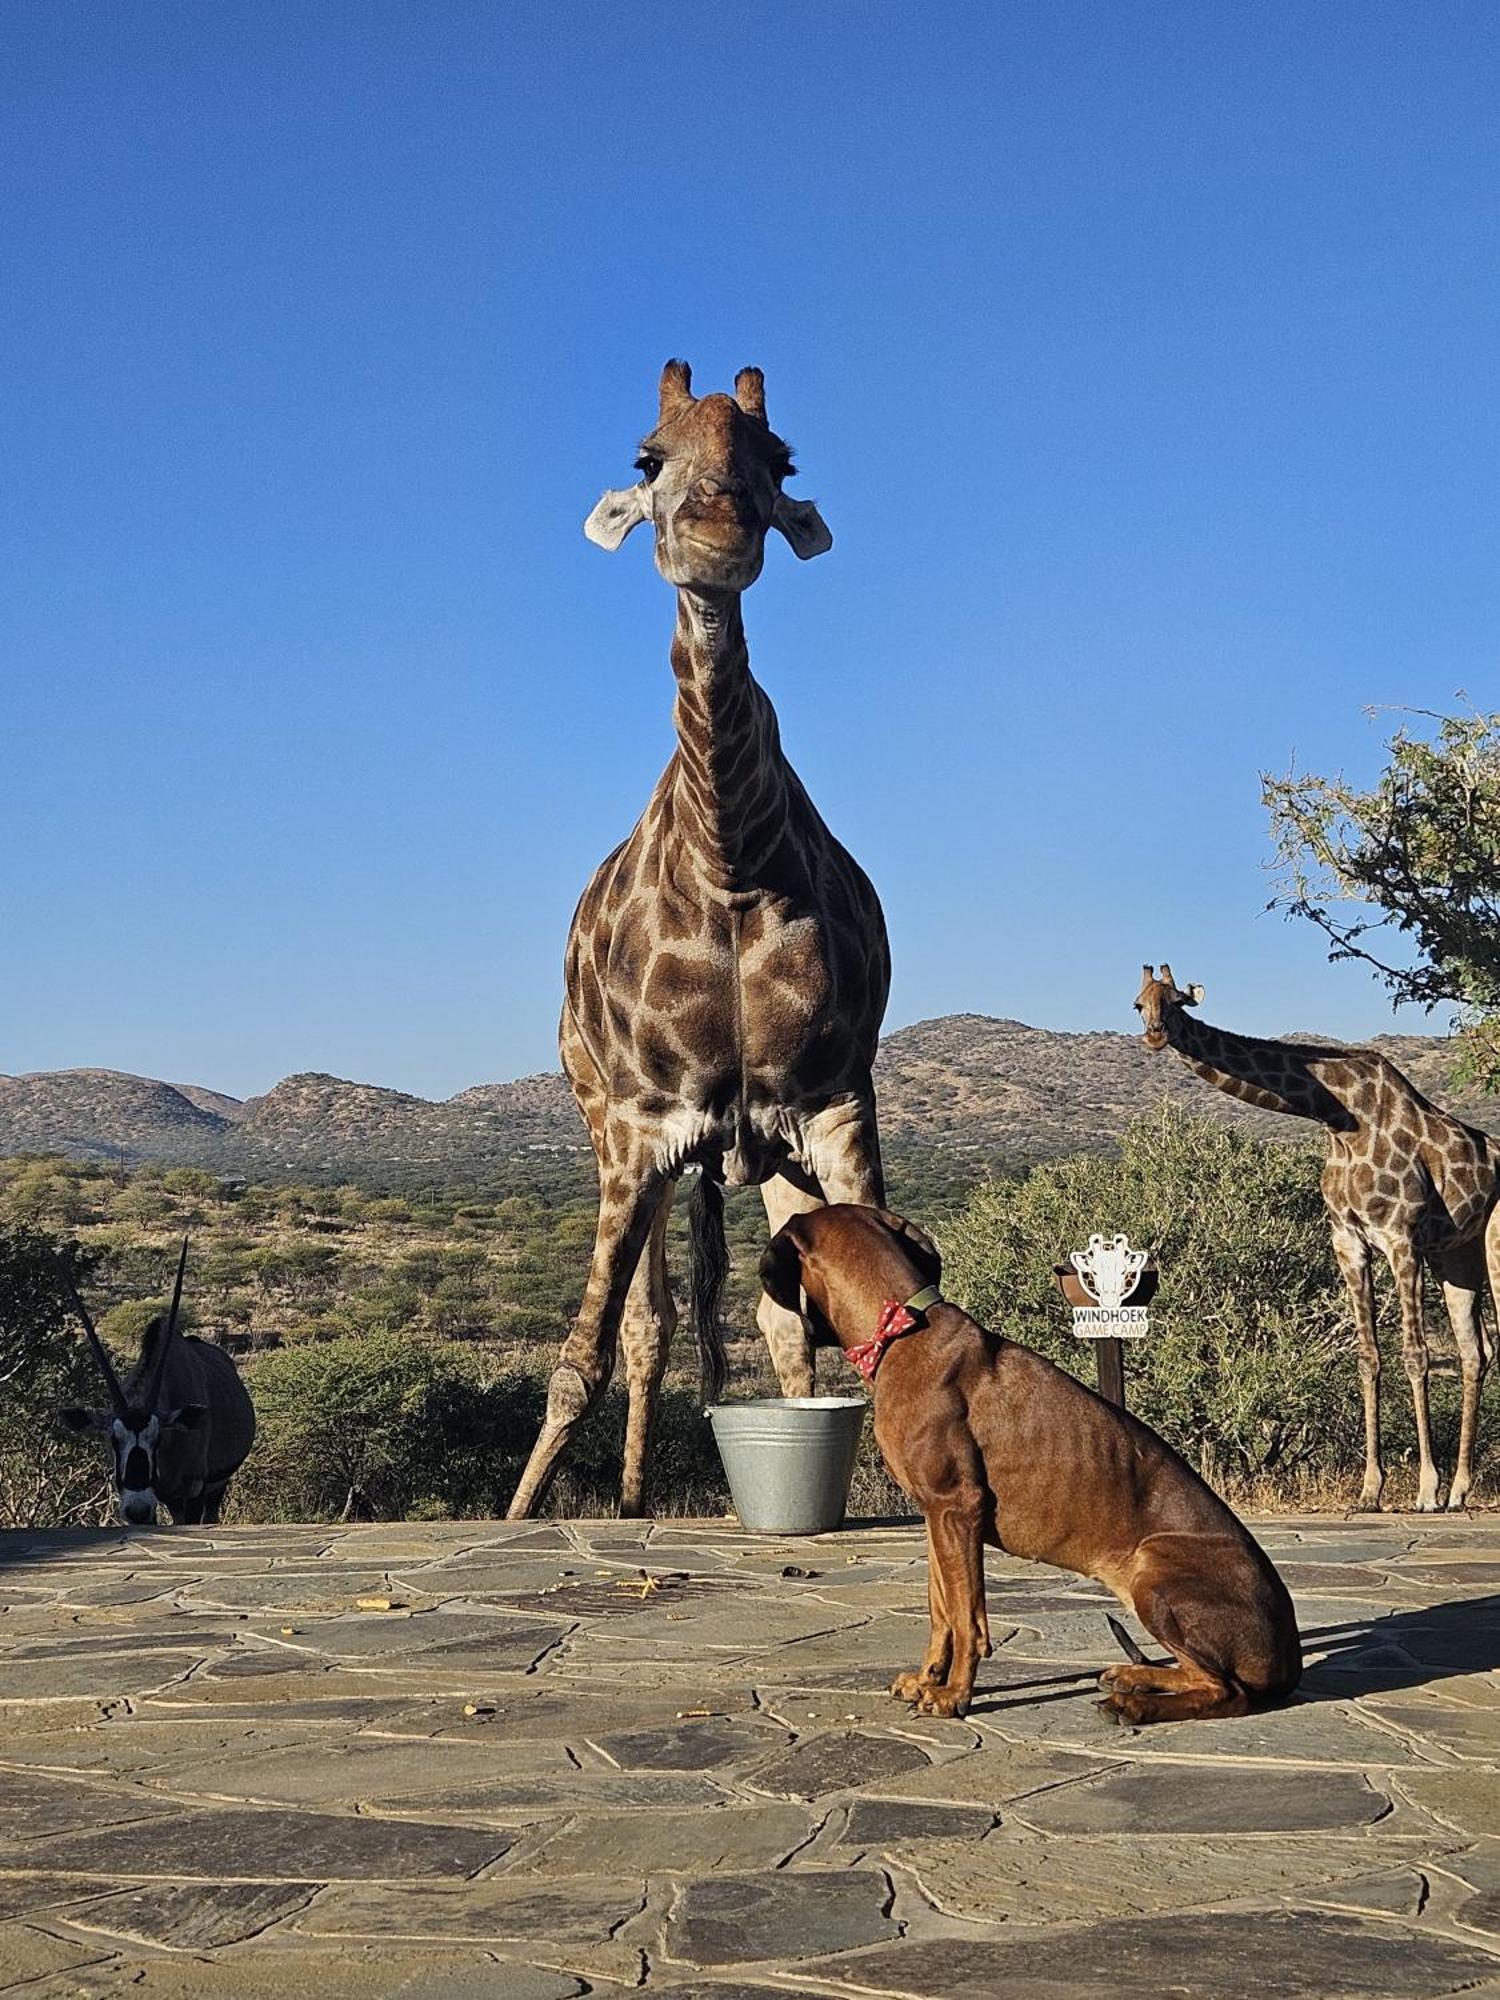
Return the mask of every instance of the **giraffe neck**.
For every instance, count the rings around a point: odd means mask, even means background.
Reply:
[[[721,890],[753,885],[759,868],[781,837],[787,805],[786,773],[772,704],[751,676],[738,593],[710,594],[680,589],[671,657],[678,690],[673,713],[678,745],[673,791],[678,832],[692,850],[706,879]]]
[[[1295,1045],[1259,1040],[1219,1030],[1178,1008],[1167,1014],[1169,1045],[1200,1077],[1230,1096],[1259,1107],[1328,1124],[1343,1125],[1342,1108],[1308,1066],[1310,1058],[1328,1050],[1299,1051]]]

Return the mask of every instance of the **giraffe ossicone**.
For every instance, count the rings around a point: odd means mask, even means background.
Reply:
[[[782,752],[776,714],[750,672],[739,599],[759,575],[772,528],[804,559],[826,551],[832,539],[816,506],[784,492],[795,471],[790,446],[769,427],[761,371],[741,369],[732,394],[693,395],[688,365],[669,360],[659,382],[657,421],[638,447],[638,484],[606,493],[584,523],[589,538],[611,550],[649,521],[657,569],[678,593],[672,650],[677,748],[634,831],[600,866],[581,897],[568,938],[561,1057],[595,1147],[600,1183],[599,1221],[585,1296],[550,1383],[546,1418],[509,1510],[515,1518],[535,1511],[577,1423],[608,1381],[622,1349],[628,1398],[621,1513],[640,1512],[650,1430],[677,1316],[664,1258],[667,1223],[678,1176],[698,1167],[691,1209],[693,1314],[708,1383],[723,1369],[716,1311],[725,1267],[721,1186],[759,1183],[773,1234],[791,1214],[826,1200],[882,1204],[883,1186],[871,1072],[889,984],[889,955],[881,909],[868,878],[829,831]],[[763,1296],[757,1316],[784,1394],[811,1393],[813,1356],[802,1319]]]

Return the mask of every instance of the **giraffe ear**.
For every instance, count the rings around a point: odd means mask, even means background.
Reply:
[[[603,495],[584,523],[584,533],[589,540],[609,551],[617,549],[632,530],[651,515],[647,487],[642,483],[630,488],[609,490]]]
[[[1205,996],[1205,987],[1201,984],[1193,984],[1188,988],[1186,997],[1188,1004],[1199,1005]]]
[[[772,512],[772,525],[780,531],[800,559],[806,560],[826,552],[832,547],[833,539],[815,504],[778,493]]]

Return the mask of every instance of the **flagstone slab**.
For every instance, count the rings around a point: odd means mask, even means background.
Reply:
[[[1365,2000],[1435,2000],[1495,1974],[1497,1961],[1481,1951],[1437,1935],[1407,1932],[1394,1925],[1301,1910],[1169,1916],[1083,1926],[989,1943],[955,1939],[904,1942],[859,1957],[821,1961],[803,1968],[809,1977],[837,1978],[860,1991],[932,2000],[1096,2000],[1104,1993],[1158,2000],[1165,1993],[1190,1993],[1194,2000],[1242,2000],[1252,1990],[1258,2000],[1329,2000],[1329,1996],[1360,1995]]]
[[[375,1595],[404,1597],[428,1605],[439,1595],[431,1585],[419,1585],[415,1580],[397,1590],[385,1571],[312,1569],[274,1569],[241,1574],[220,1572],[178,1587],[179,1600],[196,1609],[212,1607],[258,1615],[268,1610],[325,1613],[331,1609],[353,1611],[358,1597]]]
[[[565,1624],[546,1625],[506,1617],[471,1615],[435,1609],[412,1613],[361,1612],[304,1621],[289,1635],[278,1627],[250,1626],[253,1637],[294,1654],[319,1654],[341,1661],[377,1661],[386,1656],[404,1659],[433,1652],[450,1659],[457,1648],[469,1649],[499,1667],[516,1660],[524,1670],[567,1630]]]
[[[71,1979],[102,1956],[99,1948],[78,1940],[60,1938],[26,1924],[0,1924],[0,1991],[37,1995],[42,1981],[56,1982],[55,1992],[69,1992]]]
[[[1472,1837],[1500,1836],[1500,1773],[1473,1768],[1454,1767],[1429,1773],[1402,1772],[1396,1781],[1404,1795],[1447,1826]]]
[[[1429,1895],[1429,1880],[1418,1868],[1399,1865],[1323,1886],[1305,1894],[1320,1905],[1416,1919],[1421,1915]]]
[[[234,1709],[287,1711],[301,1704],[313,1709],[344,1700],[382,1705],[405,1698],[407,1673],[403,1662],[392,1663],[400,1677],[394,1681],[369,1668],[342,1668],[312,1656],[249,1651],[241,1657],[245,1671],[234,1670],[234,1658],[208,1665],[181,1681],[154,1691],[134,1705],[141,1716],[167,1716],[176,1712],[227,1713]],[[328,1706],[328,1714],[335,1715],[338,1709]]]
[[[305,1744],[259,1750],[248,1747],[226,1758],[191,1757],[166,1760],[144,1777],[165,1789],[211,1797],[292,1805],[346,1806],[365,1800],[422,1800],[516,1776],[576,1771],[563,1743],[540,1740],[513,1741],[497,1736],[476,1744],[426,1741],[388,1741],[377,1738],[345,1736],[323,1742],[312,1756]]]
[[[1158,1913],[1216,1903],[1297,1895],[1329,1901],[1324,1884],[1369,1878],[1373,1851],[1366,1837],[1291,1836],[1274,1840],[1163,1836],[1145,1845],[1133,1834],[1076,1841],[1048,1840],[1006,1818],[1001,1828],[979,1843],[924,1842],[902,1847],[900,1859],[932,1906],[944,1915],[973,1923],[1031,1926]]]
[[[800,1960],[821,1953],[846,1951],[897,1935],[899,1926],[888,1914],[891,1897],[889,1880],[881,1870],[852,1868],[826,1874],[798,1874],[787,1871],[739,1876],[709,1876],[684,1882],[669,1915],[665,1947],[669,1958],[703,1966],[773,1960]]]
[[[790,1989],[784,1985],[775,1986],[737,1981],[690,1982],[686,1984],[670,1983],[666,1984],[653,1980],[650,1992],[670,1996],[672,2000],[788,2000]]]
[[[193,1951],[223,1948],[260,1934],[306,1907],[322,1885],[315,1882],[291,1883],[224,1882],[156,1884],[105,1898],[83,1908],[69,1908],[67,1921],[83,1929],[134,1942]]]
[[[995,1806],[1090,1776],[1124,1769],[1120,1762],[987,1739],[984,1749],[910,1772],[887,1788],[893,1795],[912,1800],[932,1800]]]
[[[1212,1766],[1154,1766],[1134,1768],[1032,1797],[1016,1810],[1029,1826],[1062,1834],[1128,1832],[1138,1835],[1223,1832],[1258,1833],[1347,1828],[1371,1824],[1390,1811],[1391,1800],[1360,1773],[1328,1770],[1244,1768],[1229,1774]]]
[[[232,1647],[237,1636],[234,1626],[194,1624],[188,1617],[167,1615],[151,1626],[140,1622],[130,1627],[74,1624],[55,1631],[49,1636],[6,1647],[8,1661],[71,1660],[98,1654],[137,1654],[162,1651],[205,1653]]]
[[[343,1948],[335,1952],[315,1946],[291,1951],[258,1941],[235,1954],[218,1956],[210,1963],[195,1955],[114,1958],[70,1973],[67,1979],[26,1988],[26,2000],[188,2000],[318,2000],[570,2000],[586,1991],[583,1982],[570,1974],[507,1959],[481,1949],[404,1950]]]
[[[59,1914],[77,1904],[99,1902],[101,1895],[101,1882],[96,1878],[39,1872],[30,1874],[0,1875],[0,1925],[8,1925],[17,1918],[37,1918],[45,1914]]]
[[[28,1841],[81,1828],[127,1824],[161,1817],[172,1809],[134,1787],[76,1783],[66,1778],[27,1772],[0,1771],[0,1842]]]
[[[1372,1714],[1390,1726],[1420,1740],[1432,1762],[1446,1762],[1451,1757],[1500,1765],[1500,1718],[1492,1708],[1464,1708],[1448,1706],[1435,1700],[1402,1703],[1389,1698],[1378,1698],[1370,1704]]]
[[[162,1651],[136,1652],[122,1639],[121,1650],[108,1653],[70,1652],[57,1657],[34,1660],[14,1660],[0,1653],[0,1700],[54,1700],[71,1696],[102,1698],[133,1696],[163,1688],[201,1664],[205,1656],[202,1651]]]
[[[808,1811],[790,1805],[726,1806],[709,1810],[644,1809],[625,1814],[579,1815],[561,1828],[518,1873],[551,1876],[607,1874],[648,1865],[652,1873],[701,1873],[727,1870],[754,1871],[778,1867],[809,1841],[818,1823]]]
[[[1102,1748],[1120,1748],[1133,1759],[1146,1762],[1216,1757],[1310,1766],[1416,1768],[1453,1761],[1436,1741],[1426,1746],[1394,1730],[1382,1729],[1376,1716],[1344,1703],[1313,1701],[1238,1717],[1159,1724],[1130,1733],[1097,1712],[1098,1690],[1092,1685],[1071,1699],[1007,1703],[1002,1707],[977,1703],[970,1716],[984,1728],[1016,1740],[1056,1744],[1086,1753]]]
[[[423,1738],[456,1737],[465,1740],[499,1734],[555,1739],[572,1743],[599,1742],[603,1736],[697,1722],[717,1726],[755,1712],[754,1696],[748,1684],[735,1688],[674,1682],[651,1688],[613,1687],[605,1690],[530,1676],[499,1686],[491,1683],[482,1704],[464,1703],[451,1697],[427,1696],[417,1700],[394,1698],[380,1705],[379,1733]],[[757,1740],[775,1742],[774,1725]]]
[[[84,1728],[43,1732],[0,1743],[0,1758],[10,1767],[21,1765],[113,1776],[147,1776],[186,1762],[191,1770],[203,1762],[267,1750],[327,1745],[350,1732],[349,1725],[330,1720],[325,1724],[246,1720],[232,1712],[226,1719],[152,1719],[138,1714]],[[0,1776],[0,1800],[3,1796],[4,1778]]]
[[[292,1880],[471,1876],[507,1852],[515,1836],[496,1829],[301,1811],[228,1810],[173,1813],[152,1820],[149,1840],[129,1842],[128,1853],[117,1834],[65,1834],[40,1849],[0,1849],[0,1870],[46,1866],[62,1872],[194,1880]]]
[[[837,1844],[866,1847],[925,1841],[980,1840],[997,1825],[998,1815],[986,1807],[932,1803],[926,1804],[891,1798],[863,1798],[852,1801]]]
[[[613,1772],[605,1768],[574,1769],[570,1767],[542,1777],[497,1777],[475,1785],[455,1787],[423,1795],[422,1811],[498,1816],[510,1819],[528,1814],[549,1813],[563,1814],[605,1807],[628,1812],[637,1809],[720,1806],[726,1802],[726,1792],[707,1778],[696,1774]],[[372,1805],[397,1804],[375,1798]]]
[[[899,1774],[928,1769],[931,1761],[921,1746],[899,1737],[849,1732],[814,1736],[769,1759],[745,1775],[745,1782],[756,1791],[779,1797],[813,1800],[835,1792],[891,1779]]]
[[[750,1722],[686,1719],[658,1727],[619,1731],[590,1736],[589,1741],[618,1767],[628,1770],[702,1771],[744,1761],[791,1742],[786,1732]]]
[[[366,1883],[338,1885],[323,1892],[298,1921],[298,1929],[309,1936],[384,1937],[402,1940],[547,1941],[609,1942],[618,1928],[645,1906],[645,1883],[640,1873],[604,1877],[577,1877],[550,1884],[508,1877],[473,1883],[457,1891],[447,1887]]]

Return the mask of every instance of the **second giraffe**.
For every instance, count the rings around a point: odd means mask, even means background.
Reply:
[[[1331,1224],[1333,1249],[1353,1305],[1364,1408],[1366,1460],[1361,1506],[1379,1508],[1384,1481],[1379,1434],[1380,1356],[1376,1331],[1372,1259],[1378,1250],[1390,1265],[1400,1300],[1403,1361],[1413,1396],[1420,1463],[1417,1509],[1430,1512],[1439,1506],[1439,1477],[1431,1446],[1428,1394],[1429,1361],[1423,1306],[1423,1264],[1429,1264],[1441,1283],[1460,1361],[1462,1388],[1460,1436],[1448,1507],[1461,1508],[1470,1493],[1480,1390],[1489,1357],[1481,1312],[1487,1267],[1492,1296],[1500,1306],[1500,1159],[1493,1141],[1432,1105],[1391,1061],[1374,1048],[1278,1042],[1231,1034],[1192,1017],[1204,989],[1177,987],[1169,965],[1147,966],[1137,1003],[1148,1048],[1171,1048],[1205,1081],[1248,1104],[1317,1121],[1325,1127],[1330,1145],[1321,1185]]]

